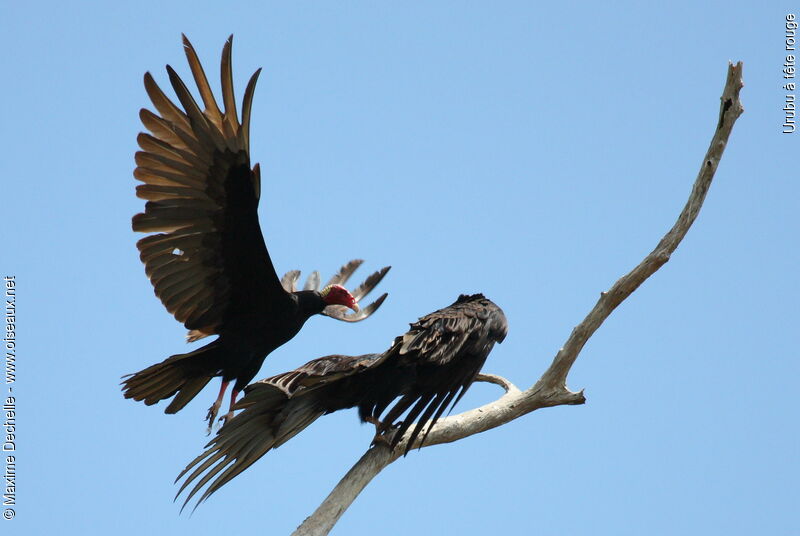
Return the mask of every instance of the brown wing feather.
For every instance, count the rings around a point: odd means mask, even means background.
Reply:
[[[202,110],[176,72],[167,65],[170,82],[178,98],[179,106],[168,98],[148,72],[143,80],[157,113],[142,109],[140,117],[151,134],[142,133],[137,138],[141,151],[137,152],[134,176],[144,184],[137,187],[137,196],[147,200],[144,212],[133,217],[133,230],[152,234],[136,243],[156,294],[168,310],[190,330],[190,341],[219,332],[232,315],[251,314],[261,315],[266,323],[289,307],[289,296],[281,287],[261,234],[257,213],[260,186],[257,166],[251,170],[249,152],[249,118],[258,71],[250,79],[245,94],[242,125],[238,123],[231,70],[231,38],[227,41],[223,50],[221,69],[224,114],[220,110],[194,48],[184,35],[185,53],[203,103]]]
[[[206,445],[206,450],[186,466],[175,480],[186,477],[175,498],[192,485],[184,502],[183,507],[208,483],[208,488],[200,495],[197,504],[201,503],[226,483],[246,469],[270,450],[279,447],[304,429],[323,414],[358,404],[358,395],[354,393],[353,385],[340,381],[352,377],[361,379],[358,373],[377,366],[385,360],[385,355],[370,354],[359,356],[330,355],[313,360],[294,370],[252,384],[245,389],[246,395],[235,407],[243,410],[221,428],[213,440]],[[366,382],[362,380],[355,384],[356,390]]]
[[[371,407],[362,409],[362,414],[369,414],[381,420],[385,430],[398,426],[392,441],[392,447],[397,445],[407,430],[411,430],[405,453],[409,451],[415,440],[426,427],[429,431],[447,408],[455,405],[473,383],[495,342],[502,342],[507,332],[507,322],[501,309],[480,294],[470,296],[462,295],[450,306],[430,314],[413,323],[407,333],[397,338],[387,353],[396,356],[396,369],[411,368],[415,370],[413,381],[373,402]],[[397,395],[402,395],[383,417],[379,417]],[[407,410],[408,413],[398,425],[398,420]]]
[[[281,389],[289,395],[293,395],[301,388],[309,388],[334,381],[340,378],[353,375],[363,370],[376,367],[386,359],[386,354],[366,354],[357,356],[337,355],[326,356],[312,360],[294,370],[276,375],[257,382],[247,387],[246,392],[261,384],[268,384]]]
[[[323,310],[322,315],[339,320],[352,323],[362,321],[378,310],[389,294],[385,293],[367,306],[362,306],[357,313],[348,313],[349,309],[340,305],[330,305]],[[381,281],[392,267],[386,266],[371,275],[351,293],[357,302],[361,305],[361,300],[369,294]],[[343,265],[340,269],[324,286],[328,286],[334,284],[345,285],[354,272],[364,261],[360,259],[354,259]],[[281,280],[282,287],[288,292],[297,291],[296,283],[300,275],[299,270],[293,270],[284,274]],[[309,277],[304,287],[307,290],[321,290],[320,280],[318,272],[314,271]]]

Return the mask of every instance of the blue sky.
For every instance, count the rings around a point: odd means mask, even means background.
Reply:
[[[586,388],[587,405],[542,410],[488,433],[410,454],[379,475],[337,525],[334,534],[593,534],[795,534],[798,530],[797,349],[798,134],[782,135],[784,17],[791,8],[777,3],[678,3],[670,7],[571,3],[556,7],[523,2],[396,3],[146,2],[120,4],[43,2],[33,6],[7,2],[2,9],[3,119],[0,129],[3,220],[0,271],[17,276],[18,343],[17,518],[0,522],[4,534],[288,533],[309,514],[368,446],[373,431],[351,411],[326,417],[226,486],[191,516],[178,514],[172,480],[205,443],[203,416],[217,389],[210,386],[177,416],[121,398],[118,378],[185,350],[184,331],[155,299],[136,252],[130,217],[141,209],[132,175],[139,107],[149,106],[141,79],[147,69],[166,87],[166,62],[188,77],[179,34],[190,36],[214,84],[221,47],[231,32],[237,93],[255,68],[264,67],[254,101],[250,150],[262,167],[261,225],[278,271],[321,269],[324,278],[350,258],[365,258],[364,275],[388,263],[394,267],[380,287],[391,295],[377,315],[355,326],[315,317],[297,337],[268,358],[258,378],[281,372],[323,354],[380,352],[416,318],[450,303],[461,292],[483,292],[503,308],[510,322],[509,336],[491,355],[484,370],[506,376],[523,388],[534,382],[600,294],[651,250],[682,208],[713,130],[728,60],[744,61],[744,115],[739,119],[702,213],[671,261],[618,309],[586,346],[569,377],[570,388]],[[458,406],[466,410],[498,396],[497,388],[479,384]]]

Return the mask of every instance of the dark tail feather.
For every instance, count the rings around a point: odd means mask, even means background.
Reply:
[[[210,344],[189,353],[174,355],[159,363],[126,377],[122,383],[124,396],[151,405],[177,394],[164,412],[175,413],[181,409],[217,374],[221,360],[221,349],[215,340]]]
[[[275,449],[295,436],[326,412],[321,407],[316,393],[309,393],[290,399],[282,389],[268,383],[259,382],[250,386],[246,395],[236,406],[244,409],[218,431],[214,439],[206,445],[206,450],[186,466],[178,476],[176,482],[186,477],[176,495],[176,499],[185,490],[192,486],[184,501],[183,508],[205,486],[209,484],[198,500],[197,506],[225,484],[250,466],[270,450]]]
[[[178,393],[165,410],[165,413],[170,414],[176,413],[180,410],[200,392],[209,382],[213,376],[205,376],[197,378],[189,379],[184,382]]]

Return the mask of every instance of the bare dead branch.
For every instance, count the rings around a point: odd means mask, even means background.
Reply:
[[[639,265],[622,277],[607,291],[602,293],[598,301],[582,322],[575,327],[563,347],[559,350],[550,366],[533,386],[521,392],[509,381],[498,376],[481,374],[478,380],[494,383],[504,388],[505,394],[495,401],[475,409],[440,420],[425,439],[425,447],[455,441],[499,426],[541,408],[563,405],[576,405],[585,403],[583,392],[570,392],[566,386],[567,376],[584,345],[610,314],[648,278],[667,262],[686,234],[699,213],[736,120],[744,112],[738,96],[742,87],[742,63],[729,64],[726,82],[721,98],[719,121],[687,202],[674,225]],[[407,437],[392,452],[383,444],[372,446],[350,470],[311,516],[298,527],[292,536],[320,536],[328,534],[339,518],[371,480],[385,467],[399,458],[406,446]],[[413,447],[419,448],[421,433]]]
[[[476,376],[475,381],[480,382],[492,383],[501,387],[508,393],[518,393],[519,389],[511,382],[505,378],[497,375],[485,373],[480,373]]]
[[[744,110],[739,100],[739,92],[743,86],[742,75],[742,62],[735,65],[729,63],[727,78],[721,99],[719,121],[687,202],[673,227],[661,240],[653,251],[636,267],[617,281],[609,291],[603,293],[595,306],[587,316],[573,331],[563,348],[558,352],[551,366],[539,380],[550,386],[564,385],[568,372],[587,340],[600,326],[613,310],[668,260],[688,231],[699,213],[725,148],[734,123]]]

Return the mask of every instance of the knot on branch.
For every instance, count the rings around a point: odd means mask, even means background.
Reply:
[[[586,401],[583,388],[577,392],[570,391],[566,386],[562,385],[556,388],[550,388],[544,392],[540,392],[539,395],[542,401],[542,405],[549,407],[561,405],[583,405]]]

